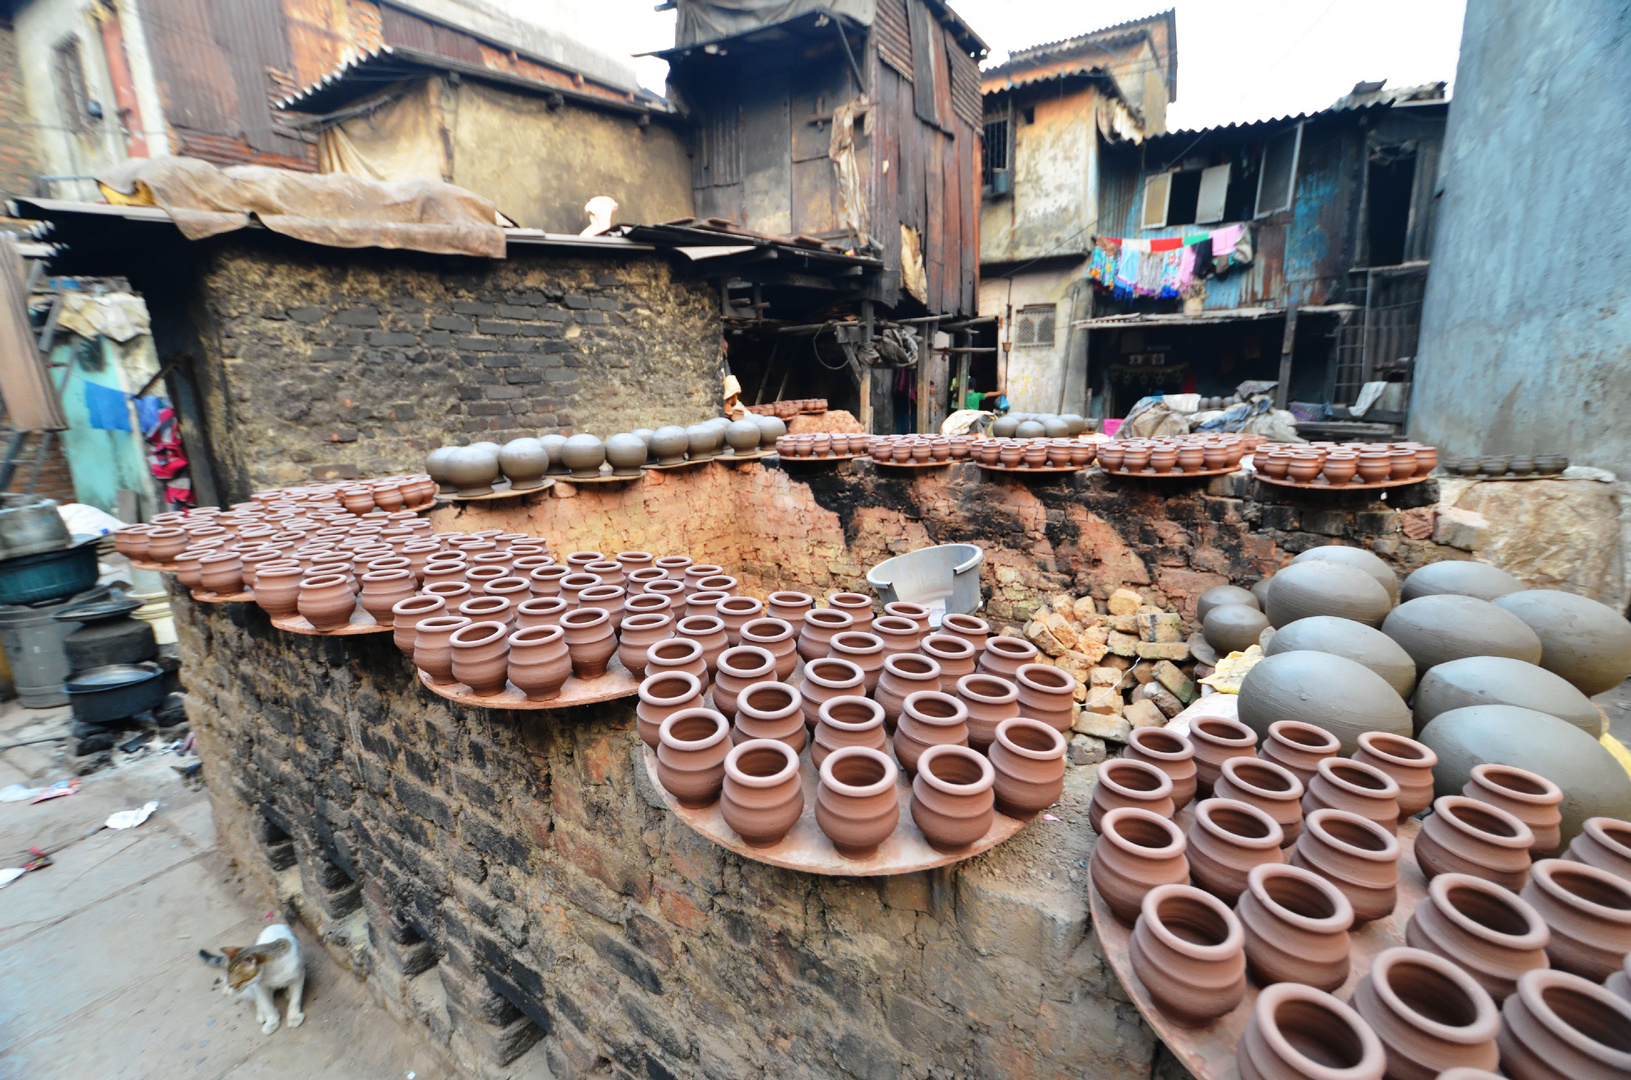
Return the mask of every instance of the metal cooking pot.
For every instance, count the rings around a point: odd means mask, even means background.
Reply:
[[[135,665],[113,665],[85,670],[74,675],[63,683],[63,687],[69,698],[75,719],[88,724],[106,724],[131,717],[157,707],[164,699],[161,668],[152,664]]]
[[[8,497],[6,506],[0,509],[0,560],[60,550],[70,546],[72,538],[54,500],[35,496]]]

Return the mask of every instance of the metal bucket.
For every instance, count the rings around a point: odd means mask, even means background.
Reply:
[[[38,709],[66,705],[69,700],[62,683],[69,676],[70,667],[62,641],[78,627],[79,623],[59,621],[54,616],[68,604],[53,604],[34,607],[10,606],[0,607],[0,647],[4,648],[20,702],[24,707]]]
[[[917,550],[887,560],[872,568],[867,575],[867,581],[884,603],[903,601],[921,604],[929,609],[931,625],[938,626],[944,613],[971,614],[981,606],[979,568],[983,560],[983,549],[974,544],[948,544]]]

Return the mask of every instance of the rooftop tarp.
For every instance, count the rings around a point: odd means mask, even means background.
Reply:
[[[678,0],[678,19],[676,33],[676,48],[682,48],[733,37],[816,13],[837,14],[869,27],[873,23],[877,0]]]
[[[158,206],[167,212],[185,237],[197,240],[250,226],[251,216],[268,229],[313,244],[349,248],[372,247],[504,259],[507,243],[492,202],[470,191],[438,180],[373,181],[342,174],[311,174],[258,166],[236,166],[224,169],[196,159],[168,156],[130,161],[96,178],[110,202]]]

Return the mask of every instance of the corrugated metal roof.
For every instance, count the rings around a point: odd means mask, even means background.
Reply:
[[[1238,122],[1209,128],[1173,130],[1151,138],[1152,143],[1168,140],[1220,134],[1245,134],[1341,113],[1400,107],[1447,106],[1450,98],[1443,96],[1444,82],[1438,82],[1345,96],[1326,109],[1259,120]],[[1428,96],[1435,87],[1439,96]]]
[[[1148,34],[1151,24],[1165,22],[1169,38],[1165,56],[1170,69],[1166,73],[1172,87],[1176,87],[1177,59],[1175,10],[1168,10],[1070,37],[1036,45],[1012,52],[1003,63],[984,70],[982,74],[986,80],[1040,67],[1050,56],[1068,60],[1077,51],[1093,46],[1104,49]],[[1038,80],[1016,80],[1013,85],[1021,85]]]

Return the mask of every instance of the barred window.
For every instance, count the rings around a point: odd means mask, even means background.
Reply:
[[[1009,169],[1009,120],[1005,117],[1000,119],[988,121],[984,124],[982,175],[982,185],[988,189],[994,187],[994,174]]]
[[[1055,340],[1056,304],[1043,304],[1041,305],[1028,305],[1020,309],[1016,318],[1014,338],[1015,344],[1021,346],[1054,346]]]

